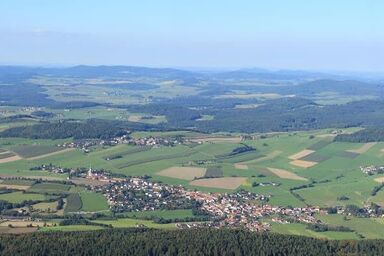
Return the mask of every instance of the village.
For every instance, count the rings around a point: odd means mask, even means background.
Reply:
[[[252,231],[269,231],[269,224],[262,220],[267,219],[273,222],[284,223],[300,222],[303,223],[316,223],[318,222],[314,216],[317,213],[326,213],[327,212],[317,207],[290,208],[277,206],[272,206],[267,203],[270,196],[267,196],[246,191],[239,191],[232,193],[208,193],[187,190],[181,186],[168,185],[151,181],[146,177],[135,177],[122,180],[103,186],[97,186],[92,189],[98,192],[102,192],[106,196],[112,211],[119,212],[129,211],[130,212],[181,209],[185,209],[198,206],[200,212],[203,212],[211,217],[211,221],[202,223],[191,223],[177,224],[178,228],[219,227],[237,228],[242,227]]]
[[[177,186],[167,185],[160,183],[153,182],[145,178],[130,178],[123,180],[114,182],[102,187],[95,187],[94,189],[98,192],[102,192],[106,197],[112,211],[116,212],[133,211],[152,211],[162,209],[185,209],[191,207],[191,202],[185,196],[185,191],[182,186]]]
[[[367,175],[382,174],[384,173],[384,166],[379,166],[371,165],[369,166],[360,166],[360,170],[365,174]]]
[[[129,136],[130,132],[126,131],[125,135],[110,138],[101,140],[102,139],[86,139],[76,140],[69,142],[62,143],[57,145],[58,147],[69,148],[76,148],[80,149],[85,153],[89,153],[92,151],[92,147],[99,146],[115,146],[121,144],[127,144],[137,146],[157,147],[164,146],[169,147],[167,146],[172,146],[183,143],[182,137],[169,138],[157,137],[150,136],[146,137],[134,138]]]
[[[46,171],[57,174],[68,174],[67,180],[69,181],[73,178],[84,178],[94,180],[102,181],[106,182],[110,182],[114,181],[111,176],[111,173],[103,169],[96,169],[89,167],[90,168],[83,167],[73,168],[69,168],[57,166],[51,163],[49,164],[43,164],[39,166],[31,167],[30,170],[33,171]]]
[[[243,190],[230,193],[211,193],[194,190],[189,190],[180,185],[170,185],[160,182],[153,181],[150,176],[136,177],[113,177],[108,170],[87,168],[65,168],[49,164],[44,164],[40,166],[32,167],[31,170],[41,170],[59,174],[68,174],[68,181],[79,182],[79,178],[86,181],[98,181],[79,183],[87,186],[87,188],[95,192],[102,193],[106,198],[112,212],[116,213],[148,211],[186,209],[194,209],[208,217],[209,221],[176,223],[176,227],[181,228],[217,227],[240,228],[258,232],[270,230],[270,222],[283,224],[296,223],[313,224],[322,223],[314,217],[318,214],[339,214],[348,216],[371,217],[383,217],[383,212],[378,205],[367,205],[362,208],[350,207],[337,207],[333,209],[324,209],[315,206],[297,207],[272,206],[268,202],[273,195],[258,194]],[[369,166],[370,170],[374,168]],[[261,186],[266,184],[257,184]]]

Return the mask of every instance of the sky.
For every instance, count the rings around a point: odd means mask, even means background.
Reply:
[[[67,0],[63,1],[43,0],[0,0],[0,64],[21,65],[128,65],[158,67],[211,68],[218,69],[247,68],[256,67],[278,69],[332,70],[384,72],[384,0],[209,0]]]

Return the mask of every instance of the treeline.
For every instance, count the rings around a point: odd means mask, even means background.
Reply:
[[[309,224],[307,225],[307,229],[312,230],[316,232],[324,232],[328,231],[343,232],[351,232],[355,231],[349,228],[350,227],[340,226],[332,226],[324,224],[316,223],[312,223],[314,224]]]
[[[59,226],[79,225],[85,225],[98,226],[108,228],[112,228],[112,225],[105,224],[101,223],[93,222],[79,215],[69,215],[64,219],[59,222]]]
[[[73,137],[75,139],[106,139],[127,134],[127,131],[134,130],[157,130],[161,129],[153,125],[131,122],[115,121],[96,119],[90,119],[84,122],[79,122],[67,121],[51,123],[41,123],[33,125],[10,128],[0,133],[0,137],[19,137],[37,139],[61,139]]]
[[[34,204],[39,203],[42,201],[40,200],[25,200],[21,202],[17,203],[11,203],[7,201],[3,200],[0,200],[0,213],[6,215],[18,216],[18,212],[12,209],[19,208],[21,208],[26,206],[30,206]]]
[[[374,187],[372,191],[371,192],[371,196],[376,196],[377,193],[384,187],[384,183],[382,183]]]
[[[232,151],[229,155],[229,156],[233,156],[239,154],[252,151],[256,151],[256,149],[252,147],[245,144],[241,144],[244,146],[238,147],[236,148],[232,150]]]
[[[345,142],[349,142],[364,143],[371,142],[384,141],[384,127],[380,126],[382,127],[370,127],[356,132],[351,134],[341,134],[336,136],[334,140],[336,141]]]
[[[232,157],[236,157],[236,156],[250,152],[256,151],[256,148],[249,146],[243,143],[241,144],[243,145],[236,148],[234,148],[231,152],[224,154],[216,155],[215,157],[220,159],[224,159]]]
[[[384,240],[338,241],[333,241],[297,236],[268,233],[252,233],[244,230],[214,229],[179,230],[172,231],[144,229],[108,229],[100,231],[80,232],[58,232],[5,235],[0,235],[0,255],[7,255],[136,255],[264,255],[291,255],[300,256],[321,255],[325,256],[332,255],[381,255],[384,250]]]

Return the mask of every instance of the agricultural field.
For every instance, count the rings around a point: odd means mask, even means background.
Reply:
[[[31,186],[28,190],[28,192],[35,193],[63,193],[68,192],[71,187],[70,185],[61,184],[59,183],[54,183],[44,182],[42,183],[37,183]]]
[[[89,231],[100,230],[104,228],[99,226],[85,225],[70,225],[68,226],[56,226],[42,227],[37,230],[40,232],[55,232],[60,231],[64,232],[65,231],[69,232],[72,231]]]
[[[32,159],[37,159],[52,155],[61,151],[62,149],[58,147],[47,145],[21,145],[13,147],[12,146],[11,150],[21,157],[24,158]]]
[[[0,173],[16,175],[43,176],[49,177],[54,176],[60,179],[65,179],[65,177],[42,172],[31,172],[28,168],[45,163],[52,163],[64,167],[89,166],[90,162],[96,168],[102,168],[118,173],[135,176],[142,175],[149,175],[158,180],[173,184],[180,184],[190,188],[198,187],[188,181],[197,177],[203,177],[207,169],[212,167],[212,164],[197,165],[194,161],[205,160],[220,166],[223,177],[234,177],[244,178],[239,188],[246,187],[245,180],[250,183],[254,181],[275,181],[281,183],[279,190],[286,191],[287,197],[292,182],[275,172],[271,171],[277,169],[286,171],[285,175],[291,173],[297,179],[291,181],[295,184],[305,184],[312,180],[330,179],[332,181],[326,184],[331,186],[336,177],[342,174],[345,175],[341,180],[352,180],[363,176],[359,170],[359,165],[380,164],[383,146],[380,142],[371,147],[368,151],[353,158],[342,155],[349,150],[357,149],[365,145],[357,143],[331,142],[324,136],[328,131],[321,131],[317,132],[309,132],[272,134],[263,139],[244,141],[257,150],[222,158],[240,145],[232,141],[223,141],[215,142],[209,141],[190,147],[182,145],[168,148],[138,148],[131,146],[121,145],[114,147],[101,148],[86,155],[76,150],[49,156],[43,159],[23,160],[0,164]],[[298,166],[292,164],[292,156],[301,152],[311,152],[305,155],[295,156],[299,161],[316,162],[313,166]],[[262,188],[273,194],[278,193],[275,188]],[[374,183],[373,179],[367,177],[363,180],[370,180]],[[317,135],[312,139],[308,138],[312,134]],[[38,143],[49,144],[46,140]],[[340,179],[335,185],[340,187]],[[211,191],[217,191],[214,185]],[[210,187],[204,186],[205,192]],[[260,190],[261,188],[250,188],[254,190]],[[266,177],[257,177],[262,174]],[[33,144],[32,140],[27,144]],[[9,170],[20,170],[15,172]]]
[[[384,235],[383,230],[384,226],[384,222],[382,218],[363,218],[351,217],[343,218],[342,216],[334,215],[327,215],[325,216],[318,216],[321,220],[332,225],[340,225],[347,226],[354,230],[358,234],[362,235],[365,239],[383,239]]]
[[[80,193],[80,197],[82,204],[80,211],[87,212],[93,212],[108,211],[109,207],[107,203],[106,198],[102,195],[103,194],[91,192],[85,191]]]
[[[3,200],[12,203],[20,203],[27,200],[40,201],[46,200],[46,196],[45,196],[41,194],[29,193],[17,192],[13,192],[11,193],[6,193],[0,194],[0,200]]]
[[[102,194],[87,191],[84,185],[106,184],[98,180],[86,182],[84,178],[73,178],[74,186],[48,181],[53,180],[66,180],[68,175],[55,174],[44,171],[30,171],[30,168],[49,163],[68,168],[90,167],[107,170],[114,174],[130,176],[150,176],[152,180],[207,192],[229,192],[243,189],[257,193],[271,195],[269,203],[273,205],[301,207],[309,205],[323,207],[345,206],[351,204],[362,206],[368,203],[376,203],[384,206],[384,191],[379,191],[375,196],[371,195],[372,189],[382,181],[382,175],[366,176],[360,170],[360,166],[382,164],[384,155],[384,142],[369,143],[334,142],[330,129],[316,131],[266,134],[261,138],[256,134],[254,139],[239,140],[240,135],[216,134],[208,136],[184,131],[178,132],[138,132],[133,136],[187,136],[189,142],[171,147],[138,147],[130,145],[98,146],[86,154],[79,150],[59,150],[56,145],[66,140],[42,140],[11,138],[0,139],[1,154],[12,152],[21,158],[16,161],[0,163],[0,174],[4,177],[19,177],[40,178],[44,180],[38,183],[22,180],[2,180],[0,187],[24,190],[28,192],[17,191],[0,195],[0,199],[14,203],[19,203],[24,200],[44,201],[31,207],[37,211],[44,212],[57,205],[57,201],[46,202],[48,194],[61,193],[69,194],[65,200],[64,209],[58,212],[61,216],[76,213],[92,214],[97,212],[109,215],[109,207],[105,198]],[[120,227],[132,227],[143,225],[156,228],[175,228],[174,224],[157,224],[142,218],[157,217],[168,219],[180,217],[192,217],[190,210],[178,212],[157,211],[148,213],[142,212],[123,213],[125,219],[109,220],[98,220],[94,222]],[[321,233],[308,230],[301,224],[287,225],[272,223],[272,230],[279,233],[290,234],[297,234],[330,239],[359,239],[355,232],[327,232]],[[45,227],[39,231],[82,229],[81,225]],[[236,152],[245,145],[256,150]],[[358,233],[368,237],[376,237],[366,232]],[[92,226],[83,229],[99,229],[103,227]],[[265,184],[253,187],[254,183]],[[296,190],[291,188],[307,186]],[[344,196],[349,200],[339,200]],[[345,227],[353,222],[345,222]]]
[[[205,168],[187,167],[172,167],[163,170],[155,174],[162,176],[186,180],[192,180],[198,178],[204,177],[206,174],[206,170]]]
[[[81,209],[83,204],[80,195],[77,193],[72,193],[66,198],[66,202],[65,206],[64,211],[66,213],[78,212]]]
[[[298,180],[307,181],[307,179],[299,176],[297,174],[281,169],[272,168],[268,168],[269,171],[280,178],[285,179]]]
[[[245,183],[246,179],[247,178],[241,177],[224,177],[220,178],[214,178],[198,179],[190,182],[190,185],[201,187],[217,188],[222,189],[229,189],[229,190],[238,188],[240,186]]]
[[[30,188],[35,182],[30,180],[11,179],[9,179],[4,180],[0,180],[0,187],[10,189],[24,190],[24,191]]]
[[[350,239],[354,239],[352,240],[358,239],[358,236],[353,232],[339,232],[335,231],[317,232],[310,230],[306,228],[306,226],[307,225],[294,223],[295,224],[284,224],[272,223],[272,228],[273,232],[284,234],[293,235],[301,235],[318,238],[322,239],[341,240]]]
[[[174,223],[164,224],[157,224],[150,220],[131,219],[129,218],[121,218],[123,219],[111,220],[99,220],[94,222],[107,225],[111,225],[116,228],[129,228],[142,226],[143,227],[153,228],[170,229],[176,229]]]
[[[193,215],[192,210],[188,209],[182,209],[178,210],[165,210],[149,211],[133,212],[129,212],[125,214],[124,213],[124,217],[141,219],[151,217],[155,217],[167,219],[183,218],[188,217],[193,217]]]

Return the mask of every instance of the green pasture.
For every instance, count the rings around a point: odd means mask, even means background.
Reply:
[[[65,213],[78,212],[82,207],[82,201],[78,193],[70,193],[66,199],[66,202],[64,210]]]
[[[76,225],[62,226],[56,225],[58,226],[40,227],[39,230],[41,232],[48,232],[67,231],[89,231],[100,230],[104,228],[100,226],[84,225]]]
[[[1,180],[0,182],[0,186],[1,184],[8,185],[13,185],[28,186],[32,185],[36,182],[32,180],[16,179],[8,179],[6,180]]]
[[[164,224],[157,224],[150,220],[131,219],[129,218],[121,218],[123,219],[109,220],[97,220],[92,222],[97,223],[99,223],[109,225],[111,225],[116,228],[127,228],[136,227],[140,225],[143,225],[149,228],[168,229],[176,229],[176,227],[174,223]]]
[[[128,212],[123,214],[124,217],[131,218],[138,218],[138,219],[142,218],[157,217],[167,219],[184,218],[189,217],[193,217],[192,210],[190,209],[180,209],[176,210],[160,210],[150,211],[132,212]]]
[[[20,191],[16,192],[0,194],[0,200],[9,201],[7,202],[14,203],[20,203],[27,200],[32,200],[41,201],[46,200],[46,196],[42,195],[43,194],[29,193],[24,193]]]
[[[86,191],[80,193],[80,197],[82,202],[82,206],[80,210],[80,211],[89,212],[106,211],[110,208],[109,207],[106,199],[102,194]]]
[[[62,148],[50,145],[19,145],[17,146],[11,147],[11,150],[20,156],[24,158],[30,158],[39,156],[51,153],[62,150]]]
[[[358,239],[356,233],[352,232],[341,232],[331,231],[321,232],[317,232],[307,229],[305,224],[297,223],[283,224],[277,223],[273,223],[272,221],[271,226],[271,231],[274,232],[284,234],[293,235],[297,235],[313,237],[321,239],[339,240],[352,239]]]
[[[58,183],[54,183],[44,182],[42,183],[37,183],[32,186],[28,189],[28,192],[41,193],[63,193],[68,192],[71,186],[69,185],[62,184]]]
[[[357,233],[363,235],[367,239],[384,239],[384,220],[381,218],[361,218],[348,216],[347,219],[340,215],[321,215],[316,217],[329,225],[347,226],[352,229]]]

